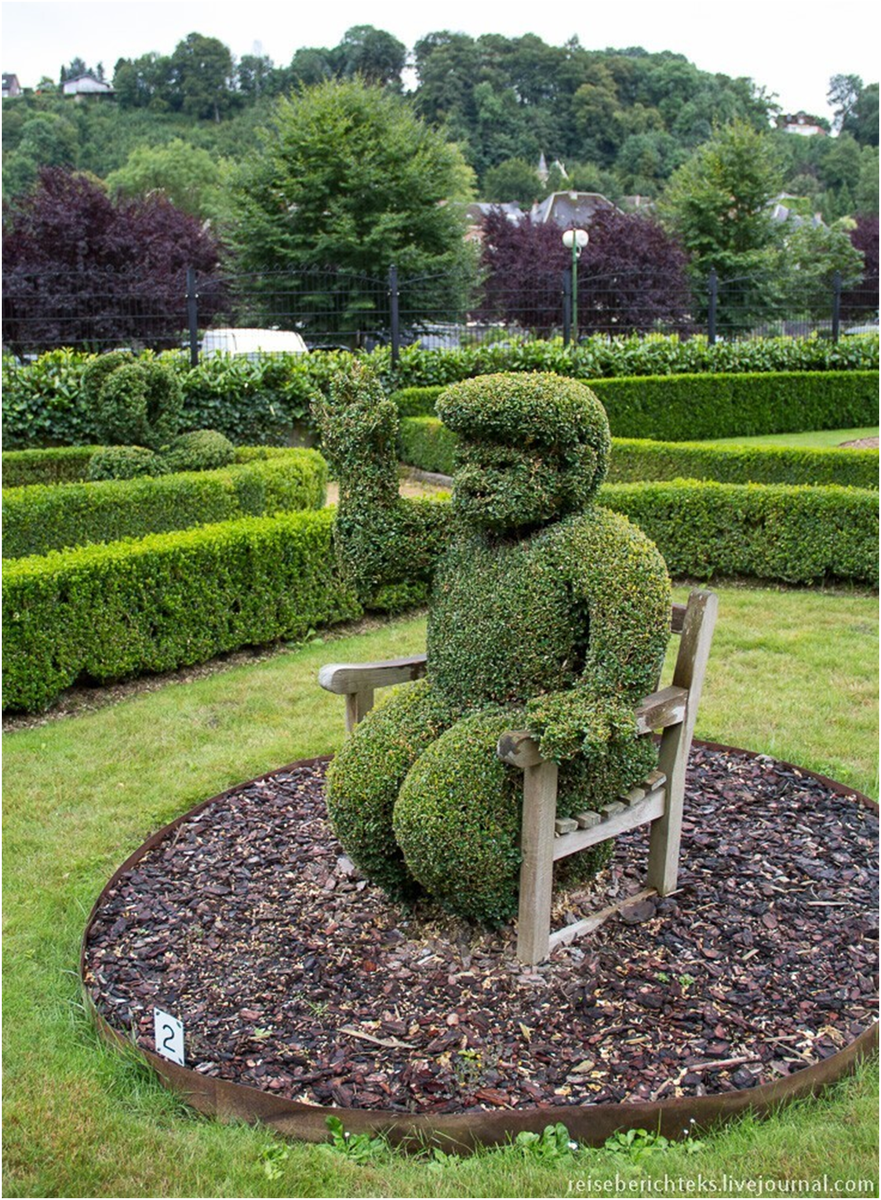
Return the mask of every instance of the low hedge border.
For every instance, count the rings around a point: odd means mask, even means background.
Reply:
[[[88,445],[2,451],[2,484],[4,489],[35,484],[51,484],[73,482],[85,482],[88,478],[90,462],[95,453],[105,448],[99,445]],[[295,452],[295,448],[259,445],[255,446],[239,446],[235,448],[235,462],[240,463],[265,460],[271,457],[281,457]]]
[[[2,485],[4,489],[35,484],[55,484],[84,481],[88,476],[89,464],[93,455],[104,447],[98,445],[71,446],[26,450],[8,450],[2,452]]]
[[[3,597],[4,647],[4,707],[39,712],[79,678],[105,682],[202,662],[237,647],[303,637],[310,629],[361,615],[357,598],[342,585],[335,569],[331,536],[333,511],[326,510],[222,523],[185,531],[19,559],[5,565]]]
[[[211,471],[181,472],[163,476],[52,485],[37,484],[12,489],[3,493],[3,557],[8,558],[45,554],[49,551],[173,531],[251,516],[271,515],[278,512],[321,508],[326,500],[327,465],[315,450],[298,449],[261,461],[255,458],[245,463]]]
[[[607,478],[609,482],[640,482],[681,478],[733,483],[781,483],[797,485],[839,485],[877,490],[879,485],[879,453],[871,449],[815,449],[716,447],[686,442],[659,442],[646,439],[614,438]],[[399,449],[400,461],[426,472],[453,475],[456,435],[435,417],[404,417],[400,422]]]

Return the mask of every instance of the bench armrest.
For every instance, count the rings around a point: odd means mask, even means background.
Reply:
[[[349,664],[328,664],[320,669],[318,679],[320,686],[333,693],[345,695],[403,683],[421,678],[425,675],[427,656],[423,654],[411,657],[371,663]]]

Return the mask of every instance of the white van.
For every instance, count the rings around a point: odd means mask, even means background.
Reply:
[[[269,329],[251,328],[229,328],[208,329],[202,338],[201,351],[203,356],[225,353],[233,355],[244,355],[253,358],[262,353],[307,353],[308,349],[302,337],[296,332]]]

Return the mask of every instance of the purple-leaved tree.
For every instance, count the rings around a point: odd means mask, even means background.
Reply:
[[[196,219],[178,210],[161,194],[114,203],[98,180],[60,168],[45,168],[33,192],[8,214],[3,238],[3,344],[17,353],[67,346],[99,350],[121,344],[159,349],[179,345],[186,330],[186,269],[191,265],[198,273],[200,281],[200,321],[204,324],[221,305],[221,295],[209,282],[219,263],[219,248],[215,239]]]
[[[595,211],[589,229],[590,240],[578,263],[578,321],[580,334],[687,330],[691,323],[691,294],[686,270],[687,255],[673,238],[652,218],[605,208]],[[562,230],[555,225],[534,223],[528,218],[515,226],[500,209],[492,209],[484,221],[482,263],[485,272],[484,299],[480,315],[485,320],[502,320],[543,334],[563,326],[563,279],[571,267],[571,252],[562,245]]]

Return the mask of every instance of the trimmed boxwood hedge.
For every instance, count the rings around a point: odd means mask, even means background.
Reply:
[[[298,449],[280,456],[211,471],[181,472],[163,476],[46,486],[40,484],[10,489],[3,494],[3,557],[14,558],[66,548],[178,530],[255,515],[322,507],[326,497],[327,468],[324,459],[314,450]]]
[[[632,482],[684,478],[736,483],[775,483],[852,486],[877,490],[879,485],[879,452],[872,449],[814,449],[708,446],[702,443],[660,442],[644,439],[613,438],[612,451],[607,478],[609,482]],[[424,471],[449,475],[454,473],[457,436],[437,418],[424,416],[403,419],[400,426],[399,453],[402,461]]]
[[[672,575],[703,579],[713,576],[739,576],[801,584],[840,580],[878,586],[878,492],[853,488],[749,484],[745,485],[686,480],[653,483],[607,484],[600,490],[600,503],[631,518],[658,546]]]
[[[875,449],[836,449],[769,447],[714,447],[700,443],[672,442],[668,443],[639,439],[615,439],[607,478],[609,482],[638,482],[684,478],[734,483],[775,483],[848,486],[877,490],[879,486],[879,452]]]
[[[4,707],[32,711],[43,709],[80,677],[102,682],[203,662],[220,653],[248,645],[302,637],[311,628],[360,615],[357,598],[342,585],[335,570],[331,541],[331,510],[234,521],[184,531],[20,559],[5,565],[3,597],[4,651]]]
[[[2,487],[7,488],[37,484],[52,484],[82,481],[88,477],[89,464],[94,454],[103,448],[99,445],[59,447],[25,450],[10,450],[2,452]]]
[[[875,425],[878,419],[878,374],[874,371],[849,371],[685,374],[586,380],[605,407],[613,437],[675,442]],[[392,394],[405,421],[435,416],[435,407],[443,387],[404,389]],[[442,462],[447,452],[442,442],[436,450],[429,449],[430,431],[415,428],[401,437],[410,438],[434,461]]]

